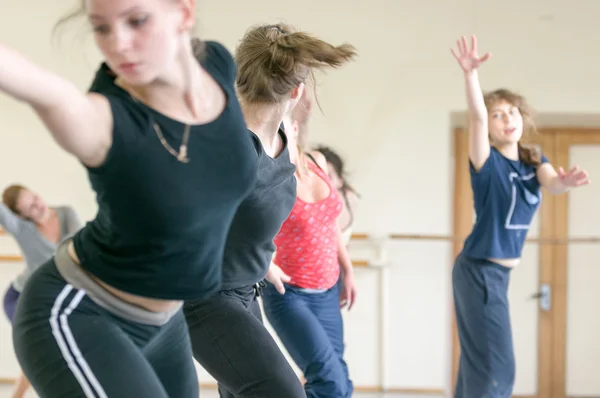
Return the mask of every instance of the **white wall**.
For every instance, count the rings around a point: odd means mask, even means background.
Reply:
[[[484,90],[505,86],[523,93],[540,113],[595,114],[600,107],[597,42],[600,37],[596,21],[600,4],[593,1],[540,0],[492,2],[477,0],[435,0],[305,1],[300,2],[223,0],[198,2],[199,32],[206,39],[216,38],[231,49],[251,24],[284,20],[334,43],[350,42],[358,48],[361,56],[353,63],[337,71],[330,71],[320,79],[319,100],[325,115],[317,113],[312,124],[312,141],[332,145],[346,157],[353,181],[363,197],[355,231],[373,233],[452,234],[452,164],[451,113],[465,108],[461,73],[449,51],[460,35],[478,34],[481,51],[492,51],[495,57],[480,71]],[[383,381],[390,387],[440,389],[449,386],[450,360],[450,308],[449,272],[451,265],[451,249],[448,243],[396,243],[390,249],[390,264],[383,287],[376,270],[356,270],[360,291],[356,309],[345,315],[349,366],[356,385],[377,386]],[[50,203],[71,202],[85,218],[92,218],[96,209],[84,169],[57,148],[34,115],[25,107],[0,95],[0,186],[19,180],[39,190]],[[62,47],[51,47],[50,26],[71,6],[69,2],[53,0],[19,2],[0,0],[0,40],[45,66],[69,77],[83,88],[90,82],[98,60],[89,32],[85,40],[75,41],[72,34],[87,31],[75,24],[64,31]],[[0,322],[0,377],[13,377],[18,370],[10,351],[9,327],[3,318]],[[390,305],[383,310],[385,330],[379,330],[379,295],[382,287]],[[3,264],[0,284],[7,285],[18,264]],[[382,376],[378,348],[384,336],[387,369]]]

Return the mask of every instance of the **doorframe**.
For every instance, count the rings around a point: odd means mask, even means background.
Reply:
[[[553,261],[554,265],[554,279],[552,287],[553,301],[553,322],[552,329],[554,338],[551,375],[552,379],[552,388],[548,396],[552,398],[566,398],[566,363],[567,349],[566,345],[567,323],[567,293],[568,265],[568,219],[569,197],[568,193],[561,195],[555,196],[554,223],[555,237],[563,242],[554,245]],[[567,128],[554,129],[556,164],[565,168],[570,167],[570,147],[576,145],[600,145],[600,128]]]
[[[538,374],[537,397],[565,398],[566,293],[566,245],[557,245],[547,241],[552,239],[566,238],[567,214],[568,198],[566,194],[557,196],[545,193],[540,209],[539,239],[527,239],[531,241],[539,240],[539,284],[548,283],[552,288],[552,311],[545,312],[538,308]],[[453,198],[454,204],[453,261],[462,248],[464,239],[472,230],[473,201],[470,179],[468,152],[468,128],[455,128],[454,133],[454,176],[455,180]],[[548,128],[539,130],[539,134],[529,142],[539,145],[544,153],[552,164],[568,165],[568,148],[562,149],[559,138],[564,131],[590,131],[586,129],[555,129]],[[454,309],[452,306],[452,349],[451,380],[452,392],[455,388],[460,354]],[[468,199],[462,195],[468,192]]]

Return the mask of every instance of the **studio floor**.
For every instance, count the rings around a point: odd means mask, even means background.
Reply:
[[[357,398],[442,398],[442,396],[426,395],[410,395],[394,394],[372,393],[357,393],[352,397]],[[12,385],[5,384],[0,386],[0,398],[11,398]],[[218,395],[216,391],[211,389],[206,389],[201,392],[201,398],[218,398]],[[30,393],[25,397],[30,398],[35,398],[38,396],[34,393]]]

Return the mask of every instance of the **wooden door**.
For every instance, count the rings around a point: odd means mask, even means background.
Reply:
[[[581,397],[600,397],[600,378],[598,372],[598,360],[600,356],[600,315],[597,307],[600,303],[600,217],[598,202],[600,195],[600,186],[597,182],[585,187],[572,190],[567,194],[556,197],[554,217],[555,236],[562,242],[554,246],[553,323],[552,385],[550,398]],[[587,170],[592,181],[600,181],[600,130],[586,129],[558,129],[553,132],[555,137],[556,163],[566,168],[577,165]]]

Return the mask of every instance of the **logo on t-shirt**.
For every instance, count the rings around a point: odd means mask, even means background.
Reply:
[[[541,200],[541,194],[538,188],[534,185],[536,176],[535,172],[522,176],[515,172],[510,172],[509,179],[512,188],[511,197],[511,201],[505,224],[505,228],[514,230],[529,229],[533,217]],[[535,189],[538,192],[531,192]]]

